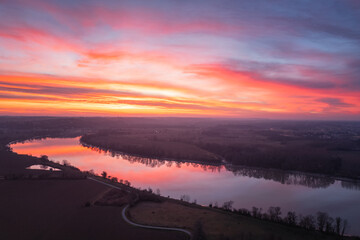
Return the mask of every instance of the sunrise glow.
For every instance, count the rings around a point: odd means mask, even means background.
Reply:
[[[280,5],[264,1],[253,7],[254,1],[235,1],[229,2],[207,1],[26,1],[4,0],[0,4],[0,115],[102,116],[171,116],[256,118],[335,119],[360,120],[360,24],[359,1],[312,1],[308,4],[288,2]]]

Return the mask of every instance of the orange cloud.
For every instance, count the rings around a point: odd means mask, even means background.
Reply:
[[[19,114],[31,114],[42,115],[45,110],[47,115],[130,115],[153,116],[157,115],[172,116],[176,115],[191,116],[212,116],[251,117],[264,115],[270,117],[274,114],[328,114],[342,112],[348,114],[359,114],[359,97],[355,94],[348,94],[348,92],[339,92],[335,94],[335,90],[313,89],[284,83],[270,82],[252,77],[251,74],[231,71],[218,66],[210,68],[208,66],[190,70],[196,73],[199,78],[210,78],[219,81],[222,85],[222,91],[215,91],[204,89],[198,91],[191,88],[177,87],[173,85],[157,85],[135,84],[95,79],[67,78],[52,77],[40,75],[32,75],[22,76],[6,75],[0,76],[0,111],[4,114],[14,113]],[[326,97],[332,94],[336,97],[330,99]],[[169,92],[178,94],[166,94]]]

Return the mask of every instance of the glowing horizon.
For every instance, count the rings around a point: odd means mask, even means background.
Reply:
[[[5,1],[0,2],[0,115],[97,116],[169,116],[302,119],[331,119],[360,120],[360,4],[356,1],[318,1],[292,3],[285,1],[278,1],[271,4],[267,1],[238,2],[206,1],[89,1]]]

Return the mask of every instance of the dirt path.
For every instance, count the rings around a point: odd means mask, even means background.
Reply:
[[[133,222],[127,218],[126,213],[127,208],[128,210],[129,205],[127,205],[123,208],[122,213],[122,217],[124,220],[126,222],[131,225],[138,227],[150,229],[161,230],[171,231],[175,231],[182,232],[188,235],[191,240],[192,238],[192,234],[190,231],[183,229],[179,228],[163,227],[146,225],[138,224]],[[110,187],[117,189],[122,190],[121,188],[104,182],[96,179],[94,178],[88,177],[88,179],[98,182]]]
[[[192,235],[190,231],[184,229],[178,228],[163,227],[153,226],[138,224],[133,222],[128,219],[126,215],[126,211],[129,206],[130,205],[127,205],[123,208],[122,212],[122,216],[125,221],[130,224],[134,226],[139,227],[151,229],[161,230],[176,231],[182,232],[186,234],[192,239]]]

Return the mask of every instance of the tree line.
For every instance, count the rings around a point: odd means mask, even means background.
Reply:
[[[327,213],[319,211],[315,215],[306,215],[304,216],[300,214],[299,215],[294,211],[288,211],[286,215],[282,218],[282,212],[280,207],[269,207],[267,211],[263,213],[262,208],[254,207],[250,210],[245,208],[235,209],[232,206],[234,201],[226,201],[220,208],[215,202],[215,205],[209,203],[209,207],[218,208],[238,214],[252,217],[263,220],[275,222],[291,226],[298,227],[309,230],[316,230],[324,233],[342,236],[345,234],[349,226],[347,220],[340,217],[333,218]]]

